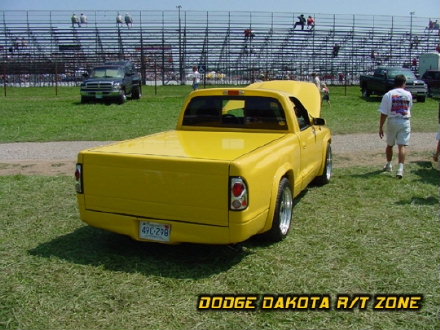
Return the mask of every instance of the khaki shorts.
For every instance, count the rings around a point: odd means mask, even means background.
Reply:
[[[389,117],[387,121],[387,131],[386,138],[388,146],[394,146],[395,144],[400,145],[408,146],[409,144],[411,128],[410,121],[409,119],[400,118],[394,117]]]

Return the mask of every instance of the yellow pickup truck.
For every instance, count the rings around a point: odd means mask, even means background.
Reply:
[[[241,242],[257,234],[262,234],[272,241],[280,241],[287,235],[291,227],[293,212],[293,199],[314,180],[319,184],[328,184],[332,174],[331,132],[320,115],[321,105],[320,92],[313,83],[293,81],[271,81],[255,83],[243,88],[217,88],[194,91],[185,100],[176,129],[147,136],[81,151],[78,156],[75,174],[77,196],[81,219],[89,225],[129,236],[136,240],[173,244],[186,242],[209,244],[228,244]]]

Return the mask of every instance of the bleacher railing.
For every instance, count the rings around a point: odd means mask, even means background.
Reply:
[[[310,13],[189,11],[181,10],[169,11],[75,11],[0,11],[0,45],[1,75],[8,83],[22,85],[47,85],[56,82],[67,84],[77,84],[82,78],[82,73],[96,65],[110,60],[127,59],[134,61],[141,72],[144,84],[187,84],[194,64],[200,67],[205,83],[243,84],[260,79],[291,79],[308,80],[312,72],[316,72],[330,84],[344,83],[357,84],[359,75],[370,72],[380,65],[405,66],[417,71],[419,54],[436,51],[439,44],[438,18],[417,17],[412,14],[408,16],[389,16],[345,15]],[[295,24],[301,14],[315,18],[315,27]],[[126,23],[125,15],[131,16],[132,23]],[[74,13],[79,22],[71,22]],[[118,14],[122,19],[122,23],[116,23]],[[86,21],[80,19],[86,15]]]

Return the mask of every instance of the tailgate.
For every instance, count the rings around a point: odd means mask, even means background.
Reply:
[[[175,157],[167,157],[94,153],[90,151],[83,153],[83,171],[85,206],[88,210],[121,214],[139,217],[196,223],[221,226],[228,226],[228,191],[229,161],[192,159]]]

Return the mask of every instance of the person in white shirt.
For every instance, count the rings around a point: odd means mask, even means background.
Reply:
[[[88,21],[87,20],[87,16],[85,14],[81,13],[80,16],[80,23],[83,24],[87,25]]]
[[[312,74],[312,79],[313,83],[317,86],[318,89],[321,90],[321,82],[318,74],[314,72]]]
[[[193,90],[197,90],[199,88],[200,78],[200,74],[197,66],[194,66],[193,69],[193,82],[192,84]]]
[[[382,139],[384,135],[383,127],[386,120],[387,124],[386,131],[386,138],[387,146],[385,150],[387,162],[383,170],[391,172],[392,170],[393,147],[397,142],[398,148],[398,168],[395,176],[400,179],[403,177],[404,166],[406,154],[406,148],[409,144],[411,129],[410,121],[413,102],[411,93],[404,89],[406,85],[406,77],[403,75],[396,75],[394,82],[395,88],[387,92],[383,97],[379,109],[380,113],[379,134],[380,138]]]

